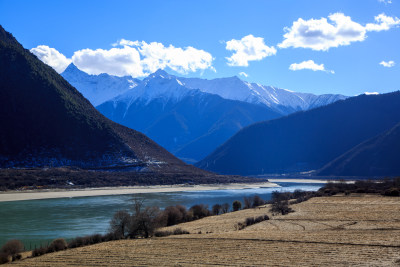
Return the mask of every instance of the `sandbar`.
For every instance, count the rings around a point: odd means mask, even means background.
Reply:
[[[60,198],[85,197],[95,196],[118,195],[128,194],[151,193],[179,192],[192,191],[226,190],[233,189],[248,189],[255,188],[276,187],[280,187],[277,184],[269,182],[261,182],[263,183],[242,184],[244,183],[222,184],[185,185],[165,185],[143,186],[119,187],[86,188],[82,189],[49,189],[17,191],[7,192],[0,192],[0,202],[12,201],[33,200],[43,199]]]

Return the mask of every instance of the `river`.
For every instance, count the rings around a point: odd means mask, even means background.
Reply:
[[[277,188],[261,188],[226,190],[219,190],[163,193],[146,193],[131,195],[119,195],[65,198],[0,202],[0,246],[10,239],[17,239],[22,241],[27,249],[32,249],[36,246],[44,245],[56,238],[63,238],[67,239],[97,233],[106,233],[112,216],[117,210],[130,210],[133,198],[143,199],[146,206],[156,206],[163,208],[172,205],[180,204],[189,208],[196,204],[206,204],[210,207],[215,204],[231,203],[235,200],[243,201],[243,197],[258,195],[265,200],[269,200],[273,191],[292,192],[297,189],[309,191],[315,191],[324,185],[319,183],[276,183],[281,186]]]

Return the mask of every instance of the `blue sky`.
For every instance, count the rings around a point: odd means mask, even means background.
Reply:
[[[301,92],[324,93],[339,93],[347,95],[354,95],[366,92],[390,92],[400,89],[400,19],[400,0],[365,0],[361,1],[341,0],[323,1],[319,0],[229,1],[216,0],[208,1],[117,1],[91,1],[79,0],[37,1],[0,0],[0,24],[28,49],[32,49],[43,60],[60,72],[72,60],[79,68],[94,74],[105,72],[116,75],[130,75],[141,77],[158,68],[163,68],[170,73],[188,77],[216,78],[236,75],[245,80]]]

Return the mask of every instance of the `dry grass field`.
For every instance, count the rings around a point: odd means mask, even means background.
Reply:
[[[396,198],[366,195],[352,195],[314,198],[292,206],[295,212],[284,216],[271,216],[268,206],[215,216],[169,228],[169,230],[179,227],[190,232],[192,234],[158,238],[115,241],[53,253],[12,263],[18,266],[118,266],[151,265],[155,266],[168,265],[180,266],[191,265],[220,265],[241,266],[245,265],[290,266],[400,266],[400,198]],[[234,226],[248,217],[269,214],[271,219],[248,227],[239,231]]]

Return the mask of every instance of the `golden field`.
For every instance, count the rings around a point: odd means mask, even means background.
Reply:
[[[197,265],[226,265],[235,266],[251,265],[284,266],[400,266],[400,198],[369,195],[352,195],[314,198],[302,203],[291,206],[296,212],[283,216],[271,216],[268,206],[209,217],[169,228],[169,230],[178,227],[190,232],[192,234],[158,238],[115,241],[48,254],[11,263],[18,266],[120,266],[151,265],[155,266],[168,265],[174,266]],[[272,219],[247,227],[239,232],[235,226],[249,217],[258,216],[268,214]]]

